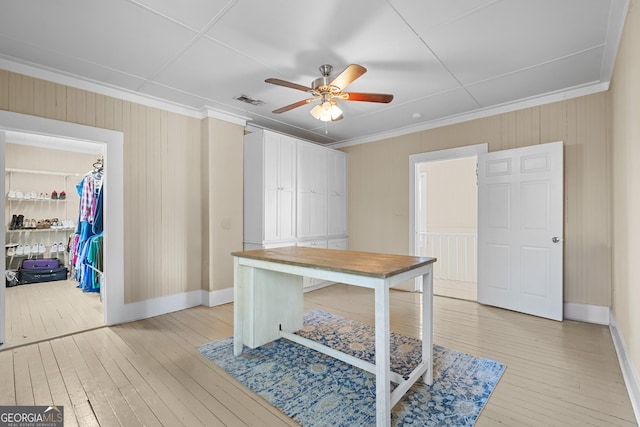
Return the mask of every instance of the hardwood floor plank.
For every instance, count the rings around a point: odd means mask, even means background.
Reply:
[[[170,385],[177,397],[188,399],[190,403],[189,410],[205,425],[213,423],[220,423],[224,425],[239,422],[238,418],[233,414],[182,370],[193,370],[192,363],[200,363],[183,354],[177,355],[174,350],[175,343],[163,340],[164,336],[159,334],[153,337],[149,337],[149,330],[153,328],[148,319],[131,326],[124,331],[127,337],[141,343],[149,353],[170,375]],[[180,365],[175,364],[177,359]]]
[[[66,413],[72,411],[80,426],[99,426],[95,413],[89,402],[89,398],[75,370],[74,360],[70,358],[61,339],[56,339],[49,342],[51,347],[65,385],[71,404],[71,408],[65,408]]]
[[[73,360],[73,366],[75,371],[86,394],[87,400],[99,424],[113,426],[121,425],[115,412],[102,390],[93,373],[91,367],[87,366],[84,356],[78,347],[73,336],[61,338],[62,342],[69,359]]]
[[[0,377],[5,385],[0,388],[0,405],[8,405],[6,406],[16,405],[16,381],[14,375],[14,368],[13,353],[9,351],[0,352]]]
[[[131,386],[131,392],[138,394],[158,420],[160,420],[165,425],[173,425],[177,426],[182,424],[178,418],[171,410],[168,404],[163,401],[161,396],[153,387],[153,382],[147,382],[144,376],[139,372],[131,361],[131,359],[135,354],[131,349],[113,330],[106,329],[95,332],[102,335],[102,336],[108,344],[106,344],[110,350],[110,354],[115,358],[117,364],[128,379]]]
[[[62,376],[61,371],[54,354],[50,342],[45,342],[37,345],[39,350],[50,391],[52,400],[48,405],[63,406],[65,409],[65,415],[64,422],[65,426],[80,426],[72,407],[70,397]]]
[[[128,330],[134,327],[140,322],[118,326],[118,334],[132,351],[129,353],[128,357],[132,364],[158,394],[166,405],[175,415],[181,425],[206,425],[194,413],[201,415],[203,408],[200,404],[191,398],[189,391],[184,388],[171,374],[166,368],[157,362],[153,355],[148,352],[144,349],[146,339],[140,342],[137,337],[132,339],[131,334]]]
[[[39,349],[37,345],[24,347],[24,354],[27,359],[28,366],[34,398],[34,405],[51,405],[53,401],[47,380],[45,371],[40,354]]]
[[[147,426],[156,425],[161,425],[159,420],[140,396],[136,392],[125,372],[121,370],[120,366],[117,362],[117,356],[110,346],[108,338],[98,334],[81,334],[80,337],[85,339],[98,360],[104,367],[105,372],[110,378],[109,380],[122,396],[131,409],[132,413],[140,424]],[[121,416],[121,421],[125,426],[135,422],[132,417],[128,414],[129,420],[124,420]]]
[[[29,370],[28,360],[26,356],[27,351],[23,348],[20,348],[12,350],[13,356],[13,360],[15,387],[16,405],[34,405],[35,400],[34,398]]]
[[[88,342],[92,334],[78,334],[73,337],[78,349],[85,361],[86,367],[90,370],[92,378],[89,384],[92,387],[99,386],[103,396],[111,407],[120,424],[124,426],[135,425],[139,422],[134,412],[127,403],[113,379],[119,371],[117,368],[109,373],[100,359],[93,350]]]
[[[190,357],[194,361],[189,364],[188,375],[202,387],[214,396],[225,408],[233,413],[242,413],[244,422],[251,426],[270,425],[277,417],[284,421],[290,421],[288,417],[283,416],[280,411],[275,411],[271,405],[264,401],[264,409],[256,412],[248,411],[242,403],[243,399],[253,399],[253,393],[221,369],[200,355],[201,354],[194,348],[204,342],[200,341],[196,343],[188,342],[184,335],[169,331],[168,336],[171,340],[165,343],[174,350],[172,360],[183,361]],[[172,320],[170,316],[161,316],[153,319],[147,319],[159,327],[168,330],[165,326]],[[204,380],[213,375],[223,377],[214,381]],[[225,384],[222,388],[220,383]]]

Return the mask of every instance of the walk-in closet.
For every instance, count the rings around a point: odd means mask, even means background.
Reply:
[[[104,157],[101,145],[69,141],[64,144],[54,144],[26,134],[7,137],[5,152],[5,217],[6,221],[5,250],[6,287],[5,291],[6,339],[3,347],[13,347],[104,325],[104,311],[101,291],[105,285],[103,278],[103,229],[102,188],[107,178],[104,172]]]

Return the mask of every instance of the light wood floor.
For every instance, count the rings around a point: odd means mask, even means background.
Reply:
[[[477,301],[477,284],[473,282],[468,282],[448,280],[438,280],[434,279],[433,284],[433,293],[436,295],[472,301]]]
[[[288,426],[296,424],[238,383],[198,353],[195,346],[232,335],[233,305],[227,304],[211,308],[201,306],[137,322],[94,330],[0,352],[0,377],[6,386],[0,387],[0,405],[31,404],[65,406],[65,426],[135,426],[139,425],[196,426]],[[636,424],[618,364],[608,327],[570,321],[556,322],[449,298],[435,297],[434,336],[435,343],[478,356],[494,358],[507,365],[506,371],[477,422],[476,426],[631,426]],[[342,285],[336,285],[305,294],[305,307],[320,309],[370,324],[374,323],[373,294],[370,290]],[[392,290],[392,330],[415,337],[419,337],[419,294]]]
[[[4,349],[94,328],[104,325],[103,307],[98,293],[86,293],[77,288],[77,281],[67,280],[22,285],[6,288],[6,342],[0,348]]]

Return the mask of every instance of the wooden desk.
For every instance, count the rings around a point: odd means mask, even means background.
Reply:
[[[243,345],[254,348],[283,337],[299,343],[366,370],[376,375],[376,418],[378,426],[390,426],[391,408],[395,405],[415,381],[422,376],[426,384],[432,384],[432,265],[437,259],[431,258],[303,247],[285,247],[273,249],[233,252],[234,262],[234,355],[241,355]],[[303,276],[374,289],[375,293],[375,365],[293,334],[303,326],[303,289],[302,280]],[[389,287],[419,276],[423,276],[422,333],[422,360],[406,380],[390,370],[390,340]],[[391,381],[399,385],[391,392]]]

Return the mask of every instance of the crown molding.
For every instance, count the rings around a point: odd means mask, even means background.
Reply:
[[[593,94],[609,90],[609,82],[598,82],[600,81],[567,90],[548,94],[516,102],[481,109],[471,112],[406,127],[387,132],[382,132],[365,137],[325,145],[337,149],[396,137],[414,133],[492,116],[516,111],[528,108]]]
[[[81,77],[63,73],[42,67],[38,67],[31,64],[16,61],[0,55],[0,68],[5,70],[56,83],[100,94],[179,114],[200,119],[211,117],[243,125],[246,119],[206,107],[202,109],[197,109],[158,98],[117,87],[107,85]]]

